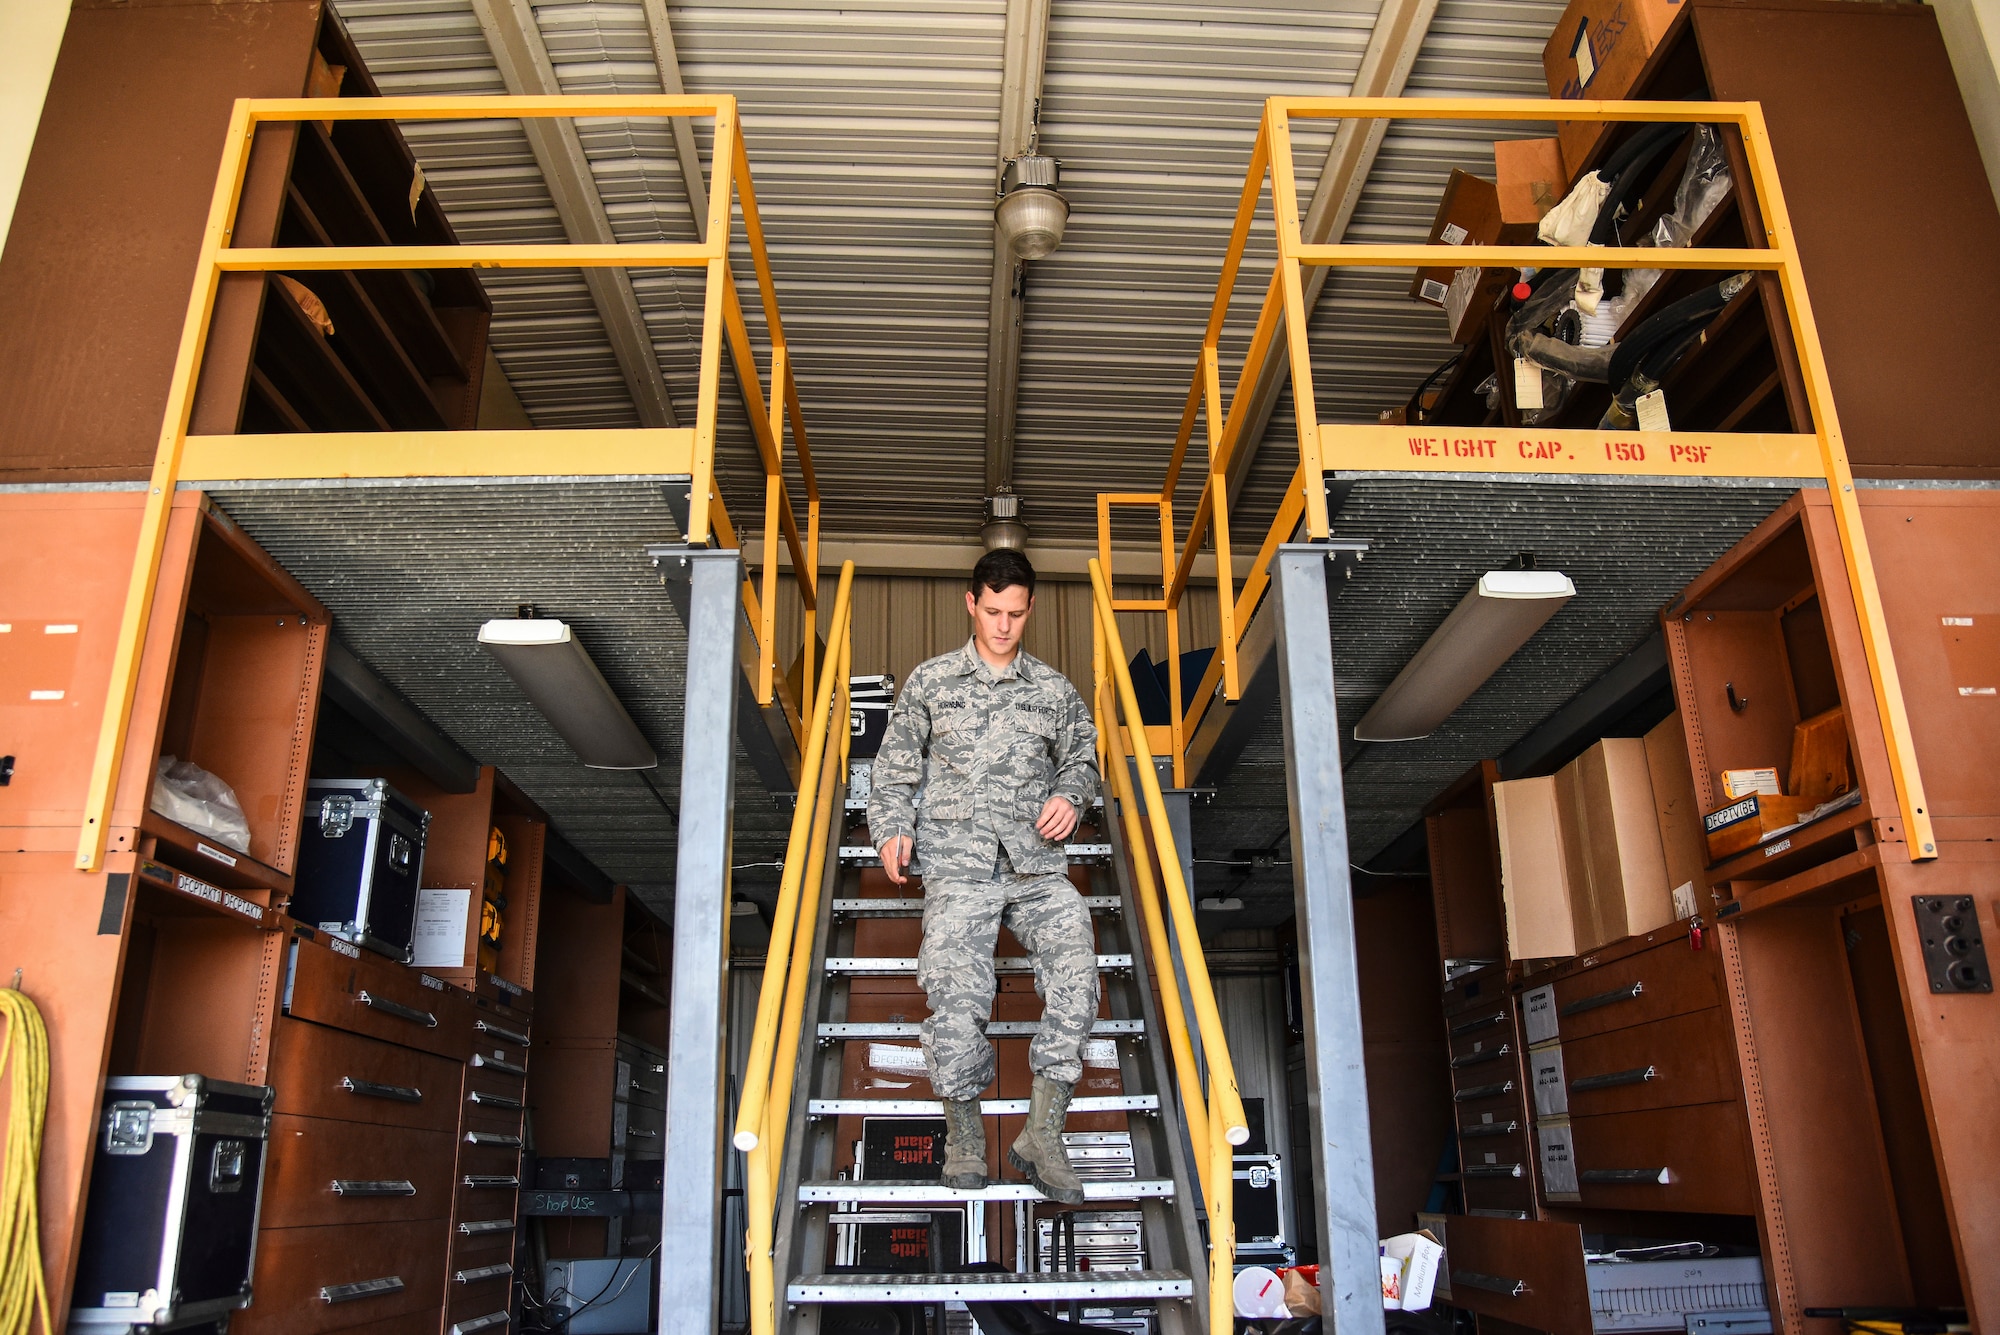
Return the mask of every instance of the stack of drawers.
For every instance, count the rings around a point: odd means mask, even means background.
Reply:
[[[616,1041],[611,1156],[612,1187],[650,1189],[659,1170],[631,1166],[664,1159],[666,1062],[665,1055],[623,1034]]]
[[[1757,1178],[1719,949],[1691,949],[1688,933],[1676,927],[1617,943],[1556,970],[1551,981],[1522,993],[1521,1008],[1536,1106],[1536,1131],[1546,1203],[1588,1208],[1757,1215]]]
[[[303,1335],[362,1328],[385,1335],[437,1335],[444,1302],[447,1233],[453,1206],[453,1146],[460,1125],[459,1092],[472,1034],[472,1007],[461,991],[301,926],[286,944],[284,989],[272,1036],[269,1082],[275,1089],[274,1117],[255,1269],[255,1302],[233,1323],[238,1335]]]
[[[232,1325],[238,1335],[313,1335],[362,1329],[382,1335],[464,1335],[508,1326],[522,1133],[527,1026],[533,998],[486,982],[473,994],[305,927],[294,927],[287,942],[283,990],[272,1034],[269,1077],[276,1099],[255,1269],[255,1301]]]
[[[1521,1031],[1505,965],[1495,962],[1458,978],[1447,987],[1444,1004],[1466,1213],[1524,1219],[1536,1216],[1535,1184]]]
[[[446,1287],[448,1331],[463,1335],[482,1330],[500,1331],[508,1325],[513,1278],[521,1159],[523,1150],[526,1071],[533,1006],[532,995],[483,973],[471,1000],[472,1054],[463,1070]]]

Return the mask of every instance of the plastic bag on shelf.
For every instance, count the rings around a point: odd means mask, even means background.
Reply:
[[[1673,208],[1657,221],[1652,236],[1653,245],[1661,248],[1684,247],[1732,188],[1732,177],[1714,126],[1701,125],[1676,191]]]
[[[165,754],[159,760],[149,806],[155,812],[197,833],[208,835],[240,853],[249,852],[250,832],[245,814],[232,788],[222,779],[193,763]]]

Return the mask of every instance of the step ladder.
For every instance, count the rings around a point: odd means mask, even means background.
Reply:
[[[1066,1137],[1088,1201],[1076,1207],[1049,1204],[1004,1161],[1014,1127],[988,1134],[989,1185],[981,1191],[954,1191],[932,1181],[873,1181],[837,1173],[843,1128],[859,1117],[937,1118],[944,1108],[936,1099],[840,1096],[851,1044],[915,1040],[918,1020],[849,1020],[853,980],[914,977],[915,958],[855,954],[871,920],[921,917],[922,898],[868,893],[862,882],[882,883],[875,849],[850,837],[865,817],[865,803],[840,802],[848,824],[836,853],[838,894],[825,897],[819,940],[825,944],[810,973],[805,1015],[815,1039],[809,1067],[800,1073],[806,1111],[779,1195],[800,1207],[774,1237],[773,1270],[782,1285],[778,1329],[810,1333],[827,1306],[863,1303],[957,1304],[1008,1301],[1080,1304],[1088,1320],[1151,1321],[1157,1331],[1193,1335],[1202,1329],[1202,1247],[1194,1211],[1179,1207],[1193,1198],[1173,1103],[1160,1097],[1167,1080],[1145,962],[1125,928],[1132,910],[1110,839],[1079,839],[1068,846],[1071,867],[1087,875],[1105,1015],[1093,1024],[1091,1039],[1116,1044],[1119,1095],[1077,1094],[1070,1118],[1123,1117],[1126,1126],[1113,1149],[1129,1156],[1129,1176],[1092,1177],[1093,1140],[1107,1133],[1072,1132]],[[1006,1272],[826,1272],[822,1261],[839,1247],[836,1232],[919,1208],[982,1207],[989,1202],[1012,1206],[1015,1247]],[[1141,1266],[1123,1269],[1049,1269],[1034,1226],[1064,1213],[1092,1219],[1109,1210],[1137,1214]],[[990,1020],[985,1029],[1008,1068],[1008,1046],[1026,1044],[1039,1031],[1039,1021]],[[1027,1098],[983,1098],[980,1110],[989,1123],[1026,1115]],[[986,1229],[961,1229],[960,1249],[968,1261],[988,1261]],[[995,968],[1002,978],[1029,971],[1026,959],[1001,956]],[[896,1215],[912,1223],[928,1214]]]

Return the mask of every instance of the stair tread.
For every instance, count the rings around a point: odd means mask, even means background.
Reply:
[[[943,1116],[943,1106],[941,1100],[845,1098],[809,1100],[808,1115],[814,1117],[867,1116],[895,1116],[900,1117]],[[1158,1095],[1121,1095],[1117,1096],[1076,1096],[1069,1104],[1069,1113],[1132,1112],[1156,1112],[1159,1107]],[[1025,1115],[1030,1107],[1028,1098],[981,1099],[981,1113],[988,1116],[1005,1115]]]
[[[913,1038],[920,1035],[921,1022],[899,1021],[873,1021],[869,1022],[837,1022],[821,1023],[815,1032],[820,1039],[850,1039]],[[987,1021],[983,1030],[989,1038],[1032,1037],[1040,1034],[1041,1021]],[[1094,1037],[1143,1036],[1144,1021],[1135,1019],[1099,1019],[1093,1023],[1090,1033]]]
[[[919,966],[917,957],[834,956],[824,959],[823,970],[830,974],[868,974],[889,975],[914,974]],[[996,957],[994,962],[996,974],[1018,974],[1032,972],[1032,962],[1025,956]],[[1131,969],[1134,957],[1128,953],[1115,954],[1100,954],[1095,957],[1099,971]]]
[[[1173,1270],[1098,1271],[1042,1273],[953,1272],[926,1275],[902,1273],[822,1274],[801,1276],[786,1287],[787,1302],[941,1301],[955,1299],[970,1301],[1044,1300],[1068,1298],[1133,1299],[1193,1296],[1192,1280],[1185,1273]]]
[[[891,898],[887,897],[854,897],[850,898],[837,898],[833,901],[832,910],[836,916],[884,918],[921,917],[925,902],[922,897]],[[1082,897],[1086,908],[1094,912],[1116,913],[1122,910],[1121,900],[1115,895],[1087,895]]]
[[[1092,862],[1109,859],[1113,854],[1113,847],[1109,842],[1091,841],[1065,844],[1064,849],[1067,858],[1072,862]],[[880,866],[880,858],[877,849],[869,845],[841,844],[836,855],[843,865],[856,866]],[[912,873],[921,876],[922,870],[920,863],[911,866]]]
[[[1000,1181],[975,1191],[954,1190],[937,1182],[832,1180],[801,1183],[798,1196],[801,1203],[854,1202],[887,1204],[925,1202],[956,1204],[971,1201],[1037,1201],[1047,1199],[1026,1181]],[[1119,1201],[1150,1198],[1170,1198],[1174,1193],[1171,1179],[1084,1179],[1082,1185],[1087,1201]]]

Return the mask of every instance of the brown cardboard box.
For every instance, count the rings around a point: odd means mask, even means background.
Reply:
[[[1753,847],[1775,832],[1798,822],[1804,814],[1820,804],[1820,799],[1754,793],[1704,816],[1703,821],[1710,863],[1714,863]]]
[[[1646,61],[1683,5],[1677,0],[1571,0],[1544,49],[1544,65],[1550,94],[1565,99],[1614,100],[1625,98]],[[1559,122],[1558,133],[1566,179],[1579,177],[1581,166],[1607,125],[1596,122]]]
[[[1570,903],[1571,892],[1564,856],[1555,778],[1545,777],[1497,783],[1493,789],[1509,956],[1514,959],[1569,957],[1578,952]]]
[[[1645,736],[1644,744],[1669,888],[1694,885],[1697,905],[1703,898],[1699,893],[1708,859],[1698,800],[1694,791],[1684,726],[1677,710]]]
[[[1671,895],[1644,740],[1637,738],[1606,738],[1567,766],[1576,805],[1575,820],[1581,834],[1581,856],[1588,873],[1587,893],[1573,894],[1580,951],[1655,929],[1674,921]]]
[[[1591,892],[1590,836],[1584,821],[1579,766],[1573,761],[1554,776],[1561,850],[1569,892],[1569,907],[1576,951],[1587,951],[1616,938],[1618,934],[1609,932],[1600,905]]]
[[[1494,141],[1497,207],[1502,226],[1533,228],[1567,193],[1568,178],[1563,168],[1559,139],[1549,138]]]
[[[1430,244],[1483,245],[1528,245],[1536,243],[1535,229],[1541,215],[1526,218],[1503,210],[1496,183],[1453,169],[1428,236]],[[1410,297],[1443,307],[1445,293],[1457,270],[1453,266],[1418,269],[1411,283]]]

